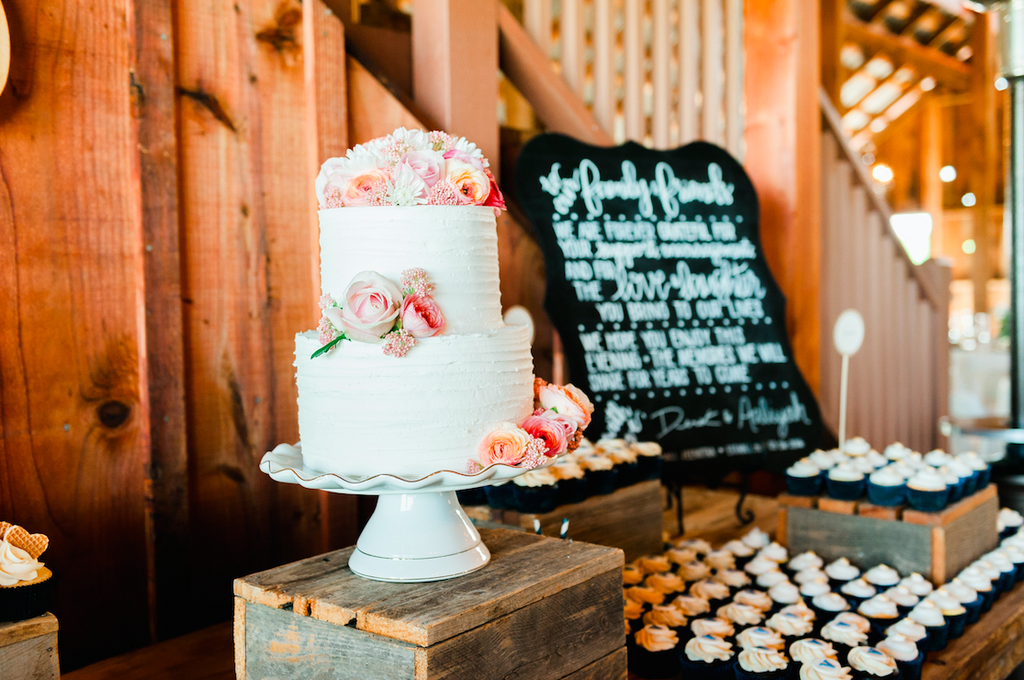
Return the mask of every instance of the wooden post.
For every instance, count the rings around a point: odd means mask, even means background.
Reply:
[[[497,114],[498,96],[498,0],[414,0],[412,30],[413,74],[413,95],[418,106],[449,133],[464,136],[478,146],[489,160],[492,171],[497,175],[500,163]]]
[[[931,257],[946,255],[943,251],[943,183],[939,176],[942,165],[942,102],[936,97],[926,94],[921,104],[921,139],[920,178],[922,209],[930,214],[932,219],[931,246]]]
[[[971,262],[971,278],[973,283],[974,313],[988,312],[987,283],[994,276],[995,270],[991,253],[995,244],[995,230],[992,225],[992,216],[995,199],[996,180],[1001,170],[999,163],[1000,132],[997,126],[994,82],[995,76],[995,42],[991,22],[993,14],[979,14],[971,39],[973,50],[974,77],[970,81],[972,104],[970,108],[972,119],[968,143],[971,149],[970,184],[968,190],[974,193],[976,201],[973,211],[973,236],[976,246]]]
[[[839,98],[841,85],[846,79],[846,70],[842,65],[840,58],[840,53],[845,42],[844,17],[846,11],[846,0],[821,0],[820,43],[821,65],[821,84],[831,101],[842,111],[841,103]]]
[[[795,359],[812,390],[818,393],[820,377],[819,355],[820,331],[821,247],[820,218],[821,125],[818,104],[819,24],[818,3],[789,0],[748,0],[745,5],[746,98],[748,115],[746,137],[746,166],[760,199],[762,241],[768,262],[787,300],[787,327],[791,338]]]

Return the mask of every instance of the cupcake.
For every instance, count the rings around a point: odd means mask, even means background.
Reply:
[[[738,540],[733,540],[726,543],[722,548],[732,553],[735,559],[735,568],[742,569],[753,557],[755,553],[755,549]]]
[[[907,497],[909,505],[916,510],[927,512],[938,512],[946,507],[949,496],[948,486],[943,478],[937,471],[930,469],[919,470],[907,483]]]
[[[639,467],[638,454],[622,440],[610,440],[617,445],[612,448],[605,446],[599,441],[596,446],[598,452],[605,454],[612,460],[616,474],[616,488],[622,488],[638,482]],[[618,442],[622,442],[622,446],[618,446]]]
[[[1024,580],[1024,550],[1016,546],[1008,545],[999,548],[997,551],[1008,559],[1014,564],[1015,570],[1014,583]]]
[[[735,667],[735,679],[740,680],[785,680],[790,678],[790,662],[785,655],[776,650],[763,647],[756,647],[749,649],[743,649],[738,656],[738,661]]]
[[[896,604],[900,617],[906,616],[912,608],[918,604],[921,598],[909,590],[906,586],[898,585],[883,592],[883,594]]]
[[[739,626],[755,626],[760,624],[764,617],[764,613],[756,607],[739,603],[732,602],[717,609],[716,614],[719,617],[724,618]]]
[[[484,487],[486,501],[487,505],[494,509],[507,510],[516,510],[515,497],[515,485],[509,481],[505,481]]]
[[[884,455],[873,449],[864,457],[876,470],[886,466],[890,462]]]
[[[672,600],[671,604],[686,616],[691,618],[710,613],[711,608],[707,600],[703,598],[687,595],[679,595]]]
[[[791,574],[795,574],[806,569],[812,568],[821,569],[824,565],[824,560],[812,551],[807,551],[796,556],[790,559],[786,566],[786,570]]]
[[[582,502],[588,497],[588,485],[583,467],[575,460],[569,459],[561,459],[550,468],[558,481],[559,492],[558,505],[564,505]]]
[[[734,625],[726,619],[717,617],[703,617],[692,620],[690,624],[691,631],[694,636],[699,637],[705,635],[710,635],[724,639],[732,637],[735,633]]]
[[[532,513],[539,514],[553,511],[558,504],[558,480],[551,467],[531,470],[513,479],[515,509],[523,513]]]
[[[814,597],[831,592],[831,588],[828,582],[824,579],[816,579],[800,585],[799,590],[802,597],[811,601]]]
[[[734,596],[733,601],[738,603],[750,605],[760,609],[763,613],[771,609],[773,602],[770,596],[766,592],[754,589],[746,589],[739,592]]]
[[[708,578],[711,576],[711,568],[702,561],[693,561],[685,564],[679,565],[676,573],[685,581],[692,582]]]
[[[712,568],[716,570],[730,570],[735,568],[736,562],[734,555],[729,551],[720,549],[709,552],[705,557],[704,561]]]
[[[686,589],[686,583],[677,575],[670,572],[662,572],[648,575],[643,584],[669,597],[673,596],[677,593],[683,593]]]
[[[777,570],[771,570],[757,576],[754,580],[758,587],[764,589],[769,589],[777,584],[789,581],[789,577],[781,571],[776,569]]]
[[[956,598],[967,611],[966,623],[969,624],[977,622],[980,616],[982,605],[982,598],[977,591],[954,579],[954,580],[941,588],[948,594]]]
[[[990,610],[993,604],[995,597],[995,591],[989,578],[977,568],[969,567],[962,571],[954,578],[952,583],[964,585],[976,591],[982,601],[982,604],[979,611],[979,615]],[[977,619],[969,615],[969,623],[975,623]]]
[[[841,448],[841,451],[851,457],[858,457],[866,455],[871,449],[869,444],[863,437],[854,437],[844,442]]]
[[[649,555],[640,558],[636,561],[636,565],[646,574],[665,573],[671,571],[671,564],[667,557],[663,555]]]
[[[627,639],[633,642],[627,647],[629,668],[641,676],[652,680],[674,678],[680,671],[679,639],[675,631],[668,627],[657,625],[646,625]]]
[[[991,476],[991,467],[979,456],[974,451],[956,455],[958,460],[963,462],[977,474],[975,481],[975,490],[980,491],[986,488],[990,482]]]
[[[809,604],[814,611],[818,620],[822,622],[828,621],[838,613],[849,610],[849,605],[846,600],[836,593],[827,593],[814,597]]]
[[[881,506],[897,506],[903,504],[906,498],[906,487],[904,478],[895,470],[886,467],[870,473],[867,484],[867,493],[870,503]]]
[[[587,483],[587,496],[608,495],[616,489],[616,474],[613,461],[608,456],[597,454],[577,457],[577,462],[585,472],[585,479]]]
[[[651,609],[644,614],[642,619],[644,626],[663,626],[671,629],[676,633],[679,640],[682,641],[689,639],[688,619],[676,608],[670,605],[654,605]]]
[[[891,637],[895,635],[899,635],[916,644],[922,652],[927,651],[927,630],[921,625],[908,618],[904,618],[886,629],[886,637]]]
[[[730,588],[730,592],[734,593],[750,585],[751,581],[748,575],[742,571],[731,569],[716,571],[712,578]]]
[[[795,614],[790,613],[788,614],[776,613],[767,620],[765,625],[779,634],[788,645],[805,636],[810,634],[813,629],[813,623]]]
[[[836,660],[837,656],[834,647],[828,642],[815,638],[803,638],[794,642],[789,648],[789,655],[793,662],[803,666],[807,666],[820,659],[829,659]]]
[[[774,562],[778,565],[784,564],[788,559],[788,552],[786,548],[776,542],[772,542],[759,550],[756,557],[766,559]]]
[[[785,476],[788,492],[795,496],[815,496],[820,492],[823,475],[821,469],[808,458],[803,458],[785,470]]]
[[[981,559],[990,562],[1000,573],[999,590],[1002,592],[1007,592],[1013,588],[1016,578],[1017,567],[1007,556],[997,550],[983,555]]]
[[[934,449],[926,453],[923,458],[924,463],[932,467],[937,468],[942,467],[953,456],[940,449]]]
[[[633,586],[624,589],[625,598],[643,604],[654,605],[663,603],[665,599],[665,595],[649,587],[643,586]]]
[[[914,643],[901,636],[897,635],[888,637],[875,647],[886,653],[894,659],[902,675],[902,680],[920,680],[921,672],[925,657],[924,652],[920,651]]]
[[[957,599],[948,592],[940,588],[926,598],[938,607],[949,628],[947,639],[957,639],[963,635],[967,619],[967,610]]]
[[[775,571],[779,570],[778,562],[762,557],[755,557],[744,566],[744,571],[755,577],[770,571]]]
[[[987,559],[981,558],[972,563],[969,568],[977,569],[990,580],[994,596],[994,600],[998,600],[1005,591],[1005,582],[1002,571],[993,563]]]
[[[945,465],[949,470],[957,475],[962,483],[962,496],[966,498],[972,495],[976,490],[976,476],[973,470],[962,461],[957,458],[953,457]]]
[[[861,603],[877,594],[877,589],[862,578],[858,578],[847,582],[840,587],[839,592],[850,604],[854,608],[858,607]]]
[[[623,585],[628,586],[639,585],[643,582],[646,575],[644,571],[635,565],[627,565],[623,567]]]
[[[812,609],[801,602],[793,605],[788,605],[782,609],[781,609],[779,613],[786,614],[793,614],[813,623],[817,620],[817,615],[813,609]]]
[[[821,628],[821,638],[831,643],[835,648],[839,659],[845,659],[852,648],[866,644],[868,635],[861,631],[856,627],[846,622],[833,620]]]
[[[829,580],[828,574],[821,569],[814,567],[806,568],[796,573],[793,578],[794,583],[801,584],[820,579]]]
[[[710,579],[705,579],[691,584],[688,593],[693,596],[700,597],[706,599],[713,610],[717,610],[721,606],[725,604],[730,596],[730,591],[728,587],[721,583]]]
[[[963,497],[966,484],[966,480],[961,479],[957,474],[953,472],[946,466],[936,468],[937,473],[941,476],[947,485],[949,497],[947,502],[948,506],[959,502]]]
[[[649,608],[643,604],[634,600],[626,599],[624,607],[624,612],[627,629],[629,633],[635,632],[644,626],[643,617]]]
[[[858,608],[858,613],[868,619],[871,625],[871,631],[870,640],[879,641],[885,637],[884,631],[901,617],[896,603],[886,596],[880,594],[862,602]]]
[[[877,470],[877,466],[869,459],[865,456],[860,458],[851,459],[848,464],[854,469],[863,474],[867,477],[868,476]]]
[[[866,634],[870,634],[870,623],[867,618],[851,611],[837,613],[831,621],[847,623]]]
[[[671,541],[674,548],[693,550],[696,560],[702,560],[708,554],[712,552],[712,547],[706,540],[702,539],[684,538],[680,537]]]
[[[931,582],[926,579],[920,574],[915,572],[901,580],[899,584],[909,589],[911,592],[920,597],[924,597],[932,592],[933,586]]]
[[[873,647],[862,647],[853,648],[846,657],[851,669],[853,680],[874,680],[878,679],[891,680],[897,680],[901,677],[901,673],[894,659],[888,653]]]
[[[638,467],[636,471],[636,475],[637,481],[643,481],[656,479],[660,479],[663,459],[662,456],[662,447],[656,442],[638,442],[631,445],[631,449],[637,454],[637,461]]]
[[[910,453],[910,449],[909,449],[901,443],[897,442],[886,447],[883,453],[885,458],[890,461],[896,461],[903,460]]]
[[[807,460],[818,467],[823,473],[826,472],[837,465],[835,458],[830,453],[820,449],[818,449],[811,453],[807,458]]]
[[[47,610],[52,581],[52,572],[38,559],[48,546],[50,540],[43,534],[30,534],[20,526],[0,521],[0,621],[18,621],[39,616]]]
[[[837,660],[833,658],[817,658],[803,664],[799,676],[800,680],[852,680],[849,667],[844,666]]]
[[[836,499],[852,501],[861,498],[864,494],[866,485],[864,473],[845,463],[830,469],[826,476],[826,486],[829,496]]]
[[[680,658],[683,676],[693,680],[725,680],[733,678],[736,659],[732,644],[718,637],[711,635],[703,635],[692,638],[685,644],[684,651]],[[636,668],[630,663],[630,670],[642,676],[641,668]]]
[[[773,586],[767,591],[769,596],[773,600],[773,605],[769,612],[779,612],[785,607],[795,604],[801,601],[801,596],[798,588],[793,584],[787,581],[783,581]]]
[[[677,571],[681,565],[694,561],[699,561],[696,551],[691,548],[670,548],[665,551],[664,555],[669,561],[672,566],[672,571]]]
[[[770,537],[767,533],[756,527],[754,527],[744,535],[741,539],[742,542],[755,550],[758,550],[768,545],[771,541]]]
[[[880,564],[868,570],[864,575],[864,580],[879,589],[887,589],[898,585],[901,577],[896,570],[884,564]]]
[[[848,582],[857,579],[860,575],[860,570],[855,566],[850,563],[848,559],[842,557],[827,565],[824,570],[829,580],[833,590],[841,590],[842,586]],[[870,582],[870,579],[866,579]]]
[[[780,633],[772,629],[765,627],[750,627],[742,630],[736,636],[736,641],[741,649],[748,649],[758,647],[769,648],[778,651],[783,651],[785,648],[785,644]]]
[[[949,625],[946,621],[940,609],[932,602],[925,600],[913,609],[907,617],[925,627],[928,634],[928,639],[927,643],[929,651],[942,651],[947,645],[948,641]]]

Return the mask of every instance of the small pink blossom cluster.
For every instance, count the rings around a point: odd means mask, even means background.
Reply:
[[[503,197],[481,151],[463,137],[453,137],[441,131],[408,130],[403,127],[388,135],[350,149],[344,157],[328,159],[323,165],[316,181],[316,192],[321,209],[368,206],[459,205],[477,205],[494,207],[496,214],[505,208]]]
[[[582,438],[583,431],[590,423],[594,408],[588,397],[580,390],[572,385],[558,386],[537,378],[535,382],[535,411],[519,425],[510,422],[502,423],[494,430],[485,436],[479,447],[478,460],[469,459],[466,470],[472,475],[493,464],[502,464],[532,469],[541,465],[547,459],[577,448]]]
[[[431,296],[434,287],[423,268],[405,270],[400,277],[401,288],[375,271],[364,271],[356,275],[347,287],[340,304],[329,295],[322,296],[320,302],[322,315],[318,328],[321,347],[313,354],[314,358],[329,351],[343,339],[376,344],[384,339],[383,353],[388,356],[403,357],[417,344],[418,339],[436,336],[444,330],[445,320],[438,306]]]

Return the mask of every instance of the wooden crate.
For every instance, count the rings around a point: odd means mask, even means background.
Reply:
[[[535,519],[540,520],[542,533],[548,536],[558,537],[563,519],[569,519],[569,537],[575,540],[623,549],[627,562],[648,554],[662,552],[662,498],[659,480],[649,480],[616,490],[612,494],[589,497],[583,502],[561,506],[549,513],[537,514],[493,509],[483,506],[467,508],[468,515],[477,520],[487,520],[520,527],[533,532]]]
[[[937,513],[926,513],[903,507],[885,508],[862,501],[848,502],[816,497],[796,497],[783,494],[779,497],[778,536],[793,554],[812,549],[828,561],[844,556],[863,566],[886,563],[902,573],[918,572],[936,583],[944,583],[982,554],[998,546],[997,518],[999,507],[995,484]]]
[[[484,529],[480,532],[493,557],[488,567],[460,578],[433,583],[397,584],[372,581],[354,575],[347,566],[353,547],[336,551],[235,580],[235,657],[237,678],[259,680],[271,678],[422,680],[445,678],[506,678],[599,680],[626,679],[625,637],[622,622],[621,570],[624,558],[620,550],[577,542],[563,541],[505,529]]]
[[[57,642],[58,621],[54,615],[48,613],[41,616],[17,622],[0,622],[0,676],[5,680],[45,680],[60,678]]]

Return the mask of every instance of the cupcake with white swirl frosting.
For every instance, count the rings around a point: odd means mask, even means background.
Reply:
[[[734,669],[736,662],[736,654],[731,643],[721,638],[710,635],[702,635],[693,638],[687,642],[680,660],[684,677],[695,680],[726,680],[734,677]],[[632,664],[630,668],[640,675],[639,669],[633,669]]]
[[[736,680],[787,680],[790,675],[790,661],[786,656],[777,650],[764,647],[753,647],[739,652],[735,673]]]
[[[876,648],[863,646],[852,649],[848,655],[847,660],[850,666],[854,680],[896,680],[902,676],[894,659],[885,652]]]
[[[821,628],[821,638],[831,643],[835,648],[839,659],[845,659],[850,650],[867,643],[868,636],[856,627],[846,622],[833,620]]]
[[[808,458],[804,458],[791,465],[785,472],[786,483],[788,492],[795,496],[814,496],[818,494],[821,488],[823,475],[821,468]]]
[[[826,658],[837,659],[837,654],[831,643],[815,638],[803,638],[793,643],[789,649],[789,654],[793,661],[804,665],[808,665],[818,659]]]
[[[802,665],[799,676],[800,680],[852,680],[849,667],[842,665],[838,660],[831,658],[819,658],[813,660],[809,663]]]
[[[925,656],[924,652],[919,650],[914,643],[899,635],[894,635],[887,638],[875,646],[893,658],[901,672],[904,680],[919,680]]]

